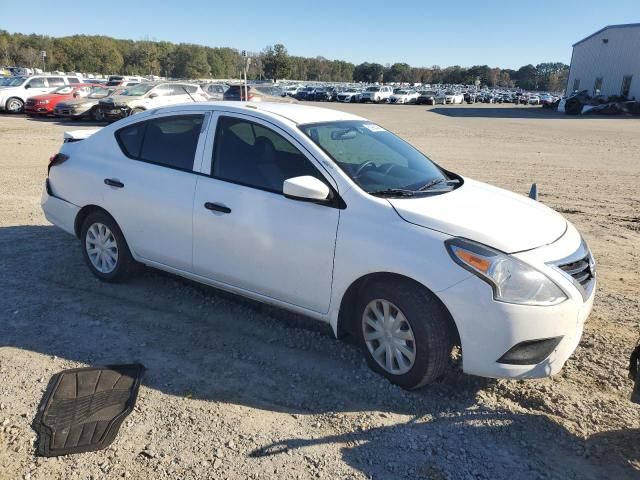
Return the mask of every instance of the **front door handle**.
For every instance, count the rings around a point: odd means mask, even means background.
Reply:
[[[225,213],[226,214],[231,213],[231,209],[223,205],[218,204],[216,203],[206,202],[204,205],[205,208],[209,210]]]
[[[124,184],[118,180],[112,179],[106,178],[108,179],[104,179],[104,183],[107,185],[118,188],[123,188],[124,186]]]

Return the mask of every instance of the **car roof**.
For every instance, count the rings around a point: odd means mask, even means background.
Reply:
[[[202,110],[203,106],[210,106],[211,110],[224,111],[231,111],[235,113],[242,113],[260,116],[266,118],[286,119],[297,125],[304,124],[351,120],[367,120],[361,117],[333,109],[311,106],[287,103],[263,102],[224,101],[222,102],[200,102],[162,107],[155,109],[158,113],[165,111],[175,111],[178,107],[182,110]]]

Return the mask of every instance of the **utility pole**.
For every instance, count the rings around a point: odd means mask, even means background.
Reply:
[[[42,59],[43,69],[43,73],[47,72],[46,71],[46,64],[45,60],[47,55],[47,52],[44,50],[43,49],[40,53]]]
[[[247,76],[247,72],[250,62],[250,57],[247,56],[247,54],[246,50],[242,50],[241,55],[242,53],[243,60],[244,82],[244,88],[245,92],[244,99],[246,101],[248,101],[248,93]]]

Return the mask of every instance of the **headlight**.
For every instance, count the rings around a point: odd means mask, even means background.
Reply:
[[[41,100],[37,102],[39,103],[37,104],[47,104],[51,102],[48,100]]]
[[[446,248],[454,261],[492,286],[495,300],[513,304],[546,306],[559,304],[568,298],[563,291],[548,277],[543,273],[510,255],[498,251],[484,245],[460,238],[453,238],[445,242]]]

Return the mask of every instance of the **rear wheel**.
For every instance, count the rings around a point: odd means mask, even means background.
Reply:
[[[89,214],[83,223],[81,230],[81,238],[83,246],[83,255],[89,268],[96,277],[102,281],[109,282],[121,282],[126,280],[133,274],[136,264],[120,229],[111,216],[102,211]]]
[[[5,105],[6,111],[10,113],[20,113],[23,111],[24,107],[24,103],[21,99],[16,97],[11,97],[13,98],[8,99]]]
[[[441,376],[449,362],[453,341],[451,322],[448,314],[432,294],[423,288],[409,281],[399,282],[375,282],[366,287],[359,300],[357,309],[359,322],[358,337],[369,366],[392,382],[406,389],[414,389],[426,385]]]

